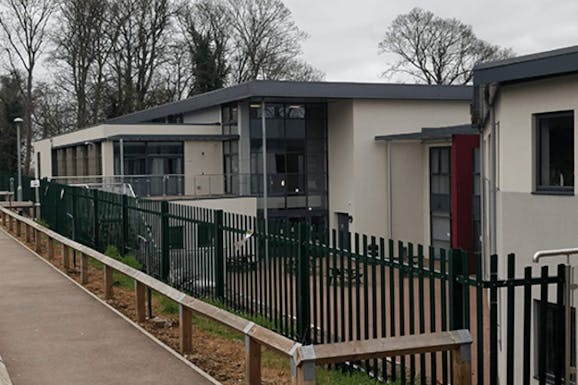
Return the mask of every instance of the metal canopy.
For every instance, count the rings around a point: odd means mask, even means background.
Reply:
[[[376,136],[375,141],[391,141],[414,140],[425,140],[448,139],[455,135],[472,135],[479,134],[479,131],[470,124],[466,124],[462,125],[432,128],[424,128],[419,132]]]

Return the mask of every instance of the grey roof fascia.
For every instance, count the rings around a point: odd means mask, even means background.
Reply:
[[[407,85],[403,84],[359,83],[325,82],[269,81],[262,80],[245,83],[195,96],[188,99],[155,107],[108,120],[104,123],[117,124],[139,123],[159,118],[203,109],[242,100],[253,99],[297,98],[302,99],[381,99],[471,101],[473,95],[472,86]]]
[[[235,140],[239,139],[239,135],[199,134],[201,135],[172,135],[170,134],[166,135],[146,134],[141,135],[137,134],[119,134],[105,138],[108,140],[118,140],[122,139],[128,141],[220,141]]]
[[[208,134],[200,135],[158,135],[150,134],[140,135],[136,134],[132,135],[127,135],[119,134],[115,135],[91,140],[73,142],[50,147],[53,149],[58,149],[72,147],[82,145],[87,145],[87,143],[99,143],[111,140],[113,141],[122,139],[128,141],[219,141],[238,140],[240,135],[212,135]]]
[[[472,135],[479,134],[479,131],[470,124],[466,124],[462,125],[432,128],[424,128],[419,132],[401,134],[385,135],[376,136],[375,141],[390,141],[413,140],[425,140],[444,139],[448,139],[455,135]]]
[[[474,85],[510,82],[535,79],[551,76],[558,76],[573,73],[578,73],[578,46],[574,46],[561,49],[507,59],[499,61],[480,64],[474,67]]]

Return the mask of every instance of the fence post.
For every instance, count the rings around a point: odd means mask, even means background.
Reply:
[[[311,336],[310,323],[311,325],[310,302],[311,298],[310,296],[309,257],[308,249],[309,241],[307,226],[299,222],[297,228],[298,232],[297,236],[298,242],[297,265],[297,335],[299,340],[302,344],[307,345],[311,343]]]
[[[449,264],[448,268],[449,278],[450,319],[450,330],[459,330],[464,328],[464,312],[470,310],[464,308],[464,290],[468,290],[460,280],[464,278],[463,257],[461,250],[452,249],[449,254]]]
[[[93,247],[97,250],[99,250],[99,242],[100,244],[99,235],[99,229],[98,218],[99,212],[98,214],[99,209],[98,200],[98,190],[95,188],[93,191]]]
[[[192,349],[192,310],[182,304],[179,304],[179,326],[180,330],[179,335],[179,342],[180,352],[183,354],[191,353]]]
[[[248,335],[245,335],[245,356],[246,362],[245,383],[248,385],[261,385],[261,345],[255,340]]]
[[[225,298],[225,278],[224,269],[225,265],[224,261],[225,257],[223,247],[223,210],[214,210],[214,225],[213,229],[215,238],[214,247],[215,252],[214,254],[215,282],[216,296],[219,301],[224,302]]]
[[[128,250],[127,246],[129,222],[128,217],[128,195],[122,195],[122,242],[121,253],[123,256],[127,254]],[[168,203],[167,201],[162,203]]]
[[[135,280],[135,287],[136,309],[136,318],[138,323],[144,322],[146,318],[146,301],[145,303],[146,297],[145,292],[146,288],[144,284],[140,282]]]
[[[170,264],[169,223],[169,201],[162,201],[161,204],[161,279],[166,282],[169,276]]]
[[[113,270],[110,266],[106,265],[104,265],[104,296],[105,300],[109,300],[113,298],[113,287],[114,283]]]
[[[86,284],[88,281],[88,255],[81,253],[80,264],[80,280],[81,284]]]

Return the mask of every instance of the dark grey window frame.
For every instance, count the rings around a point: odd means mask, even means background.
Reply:
[[[541,144],[543,140],[542,133],[542,122],[547,119],[571,116],[574,123],[574,110],[566,110],[564,111],[558,111],[534,114],[533,118],[535,125],[535,166],[534,164],[535,186],[534,193],[538,194],[555,195],[574,195],[574,185],[570,186],[541,185],[542,175],[542,148]],[[570,144],[572,147],[572,152],[574,155],[574,140]],[[574,161],[572,158],[572,172],[574,172]],[[574,138],[574,131],[572,131],[572,137]],[[573,125],[571,130],[574,130]]]

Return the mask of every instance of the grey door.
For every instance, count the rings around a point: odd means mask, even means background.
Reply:
[[[436,249],[436,255],[439,255],[438,249],[442,248],[447,249],[451,249],[451,147],[432,147],[430,150],[430,217],[431,243]]]

